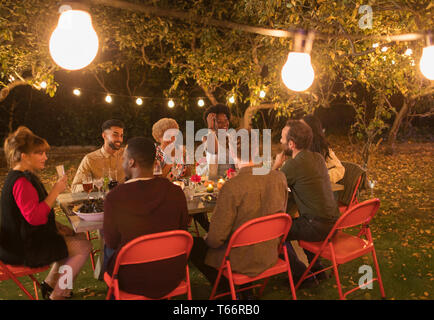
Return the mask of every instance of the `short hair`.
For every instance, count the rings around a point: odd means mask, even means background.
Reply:
[[[218,114],[222,113],[226,115],[228,120],[230,120],[230,109],[225,105],[220,103],[215,105],[214,105],[205,110],[204,115],[204,120],[206,124],[207,122],[207,118],[208,114],[213,113]]]
[[[165,131],[169,129],[179,129],[179,126],[175,119],[169,118],[163,118],[159,120],[152,126],[152,135],[156,142],[160,142],[161,138],[163,138]]]
[[[310,149],[312,142],[313,136],[312,129],[306,124],[305,124],[299,120],[288,120],[285,126],[289,126],[289,130],[286,139],[288,143],[291,139],[295,144],[296,148],[299,150]]]
[[[34,134],[31,130],[24,126],[19,126],[16,131],[10,134],[6,139],[4,143],[4,150],[6,158],[9,168],[13,168],[17,163],[21,161],[21,154],[23,153],[30,154],[28,153],[44,152],[48,151],[50,147],[46,140]]]
[[[115,119],[111,119],[109,120],[108,120],[103,123],[101,128],[103,133],[106,129],[110,129],[112,127],[118,127],[124,129],[125,129],[125,125],[124,124],[121,120]]]
[[[154,143],[151,139],[144,137],[134,137],[129,139],[127,145],[126,151],[129,157],[133,159],[138,163],[140,167],[145,168],[150,168],[153,166],[156,155],[156,148]]]

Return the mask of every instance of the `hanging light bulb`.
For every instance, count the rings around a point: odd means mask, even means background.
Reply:
[[[420,62],[420,69],[423,75],[430,80],[434,80],[434,46],[432,43],[432,35],[428,33],[427,38],[427,47],[424,48]]]
[[[384,47],[380,50],[383,52],[387,52],[388,48],[389,47],[384,46],[386,47]]]
[[[77,96],[80,96],[81,94],[81,93],[80,89],[77,89],[77,88],[73,90],[73,94]]]
[[[294,51],[289,53],[288,58],[281,72],[282,79],[285,85],[291,90],[299,92],[308,89],[312,85],[314,78],[314,71],[312,67],[310,53],[314,35],[313,33],[309,33],[303,46],[303,38],[301,33],[297,33],[294,39]]]
[[[168,101],[168,106],[169,108],[173,108],[175,105],[174,101],[171,99]]]
[[[199,99],[198,101],[198,105],[199,107],[203,107],[205,104],[204,100],[203,99]]]
[[[47,83],[44,81],[43,80],[40,84],[40,87],[44,89],[47,87]]]
[[[261,90],[259,94],[260,98],[265,98],[266,94],[267,93],[263,90]]]
[[[413,53],[412,49],[410,48],[408,48],[405,52],[404,54],[407,56],[411,56]]]
[[[105,98],[105,101],[108,103],[112,103],[112,101],[113,101],[111,96],[109,95],[108,94]]]
[[[56,64],[65,69],[70,70],[76,70],[84,68],[92,62],[98,51],[98,37],[92,25],[91,17],[85,6],[78,2],[69,2],[69,5],[63,5],[60,9],[61,14],[56,28],[52,34],[49,43],[49,49],[52,57]]]
[[[233,104],[234,102],[235,104],[235,97],[233,96],[232,95],[229,99],[229,103]]]
[[[379,43],[374,43],[373,46],[373,48],[375,48],[379,47]]]
[[[136,104],[138,105],[142,105],[143,103],[143,101],[140,97],[136,99]]]

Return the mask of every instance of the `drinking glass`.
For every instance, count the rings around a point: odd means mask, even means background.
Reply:
[[[56,170],[59,177],[60,178],[64,176],[65,174],[64,166],[62,165],[58,165],[57,167],[56,165]]]
[[[103,187],[104,179],[102,178],[98,178],[100,179],[94,179],[93,182],[95,186],[98,190],[98,198],[101,198],[101,188]]]
[[[159,161],[158,160],[155,162],[153,175],[156,176],[161,176],[162,174],[162,169]]]
[[[87,192],[88,196],[88,202],[90,199],[90,192],[91,192],[93,188],[93,184],[92,177],[91,175],[84,175],[83,178],[82,183],[84,191]]]

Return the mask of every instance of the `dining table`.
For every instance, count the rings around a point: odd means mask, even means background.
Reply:
[[[98,234],[100,248],[104,248],[104,243],[102,234],[103,224],[103,220],[93,221],[84,220],[73,212],[73,205],[89,198],[88,194],[84,192],[78,192],[76,193],[63,193],[58,196],[57,201],[73,229],[76,233],[86,233],[96,231]],[[217,199],[218,193],[218,188],[214,188],[213,192],[209,193],[203,185],[194,188],[194,193],[186,196],[188,210],[188,214],[192,216],[198,214],[212,212],[217,201],[206,201],[204,196],[211,194]],[[103,254],[99,254],[95,267],[94,276],[97,280],[101,278],[101,270],[103,263]],[[344,185],[332,183],[332,191],[339,191],[344,189]],[[100,198],[101,194],[97,192],[91,192],[89,196],[90,199]]]

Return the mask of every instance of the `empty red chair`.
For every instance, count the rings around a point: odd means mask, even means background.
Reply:
[[[285,248],[284,243],[292,223],[291,217],[285,213],[278,213],[250,220],[239,227],[231,236],[214,285],[211,294],[210,299],[215,299],[219,297],[231,294],[233,300],[236,300],[236,292],[241,292],[256,287],[262,287],[258,295],[261,295],[267,283],[269,277],[282,273],[288,273],[290,288],[294,300],[296,300],[295,290],[290,266],[287,251]],[[251,277],[238,273],[232,272],[229,256],[232,248],[247,246],[275,239],[281,237],[278,249],[278,254],[283,254],[284,260],[279,258],[276,264],[255,277]],[[222,275],[228,279],[230,287],[230,292],[228,292],[216,295],[217,288]],[[242,285],[265,278],[265,280],[262,285],[258,284],[236,290],[234,285]]]
[[[339,192],[339,197],[338,201],[339,207],[340,212],[343,213],[359,202],[357,197],[359,189],[363,184],[366,178],[366,171],[358,165],[350,162],[342,162],[342,164],[345,168],[345,173],[343,179],[339,182],[342,182],[345,188],[344,190]]]
[[[121,265],[145,263],[168,259],[185,254],[187,262],[193,243],[193,239],[190,233],[183,230],[170,231],[145,235],[132,240],[123,246],[116,258],[114,269],[111,278],[107,271],[104,275],[104,279],[109,288],[106,298],[107,300],[111,298],[113,293],[115,300],[151,300],[150,298],[140,295],[133,294],[123,291],[119,287],[118,272]],[[185,268],[186,274],[186,279],[182,281],[174,290],[160,299],[168,299],[171,297],[184,294],[187,294],[188,301],[192,299],[188,264],[187,263]]]
[[[378,281],[382,297],[384,298],[385,294],[378,262],[370,229],[369,224],[379,208],[380,204],[379,199],[371,199],[355,205],[345,212],[337,221],[325,240],[321,242],[315,242],[299,241],[300,247],[315,254],[314,258],[296,285],[296,290],[305,279],[329,269],[333,268],[334,273],[339,293],[339,297],[343,300],[349,294],[375,281]],[[377,278],[373,278],[362,285],[343,293],[339,277],[338,266],[370,253],[372,254],[377,276]],[[332,261],[332,266],[323,269],[307,276],[311,268],[319,257]],[[344,232],[344,229],[352,228],[357,226],[361,228],[357,236]]]
[[[45,266],[37,268],[32,268],[24,266],[17,266],[7,265],[0,261],[0,281],[9,280],[9,279],[13,280],[22,291],[32,300],[38,300],[38,288],[40,287],[40,283],[38,281],[34,276],[34,274],[46,271],[51,266]],[[34,298],[29,292],[17,278],[24,276],[29,276],[33,283],[35,294]]]

